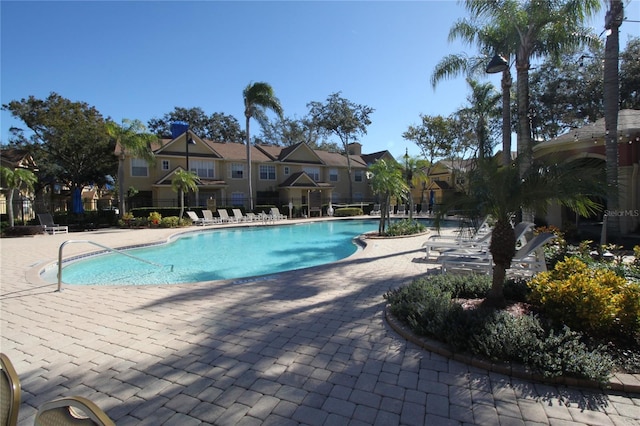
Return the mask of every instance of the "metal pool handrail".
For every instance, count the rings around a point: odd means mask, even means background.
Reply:
[[[108,251],[114,252],[128,257],[148,264],[162,268],[169,265],[163,265],[152,262],[129,254],[121,250],[116,249],[88,240],[67,240],[61,244],[59,248],[58,261],[58,286],[57,290],[58,292],[62,291],[62,259],[63,249],[67,244],[72,243],[85,243],[92,244]],[[172,269],[173,271],[173,265],[170,265]]]

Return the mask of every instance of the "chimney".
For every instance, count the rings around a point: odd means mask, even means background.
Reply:
[[[362,155],[362,146],[361,144],[357,142],[353,142],[348,145],[348,154],[351,155]]]

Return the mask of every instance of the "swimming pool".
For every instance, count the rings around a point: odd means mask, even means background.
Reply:
[[[155,266],[115,253],[94,256],[64,265],[62,273],[62,283],[74,285],[129,285],[172,284],[252,277],[305,268],[334,262],[352,255],[358,248],[353,241],[355,236],[378,229],[378,219],[365,220],[334,220],[272,226],[260,226],[205,230],[184,234],[167,244],[128,250],[129,254],[163,266]]]

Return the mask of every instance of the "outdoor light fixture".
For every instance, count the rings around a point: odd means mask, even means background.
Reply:
[[[501,55],[495,54],[489,63],[486,68],[486,73],[499,73],[504,71],[508,69],[509,65],[508,61]]]

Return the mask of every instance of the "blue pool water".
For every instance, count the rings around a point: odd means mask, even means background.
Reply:
[[[211,230],[186,234],[167,244],[150,247],[128,250],[129,254],[165,266],[159,267],[144,263],[119,254],[100,255],[71,263],[63,267],[62,280],[66,284],[89,285],[124,285],[169,284],[249,277],[305,268],[333,262],[348,257],[358,249],[352,238],[367,232],[377,230],[378,220],[337,220],[288,225],[245,227]]]

